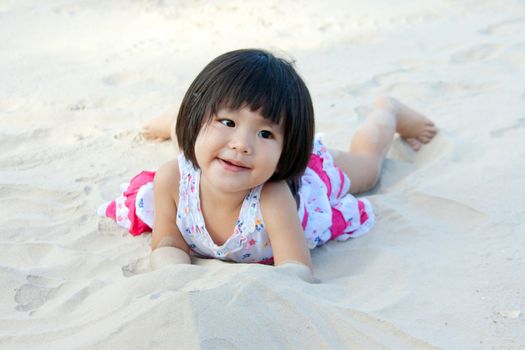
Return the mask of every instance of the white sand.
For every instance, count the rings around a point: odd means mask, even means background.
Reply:
[[[412,1],[325,1],[320,4],[275,0],[262,2],[226,1],[52,1],[1,1],[0,8],[0,349],[10,349],[300,348],[486,348],[509,349],[525,348],[525,190],[525,38],[525,4],[521,1],[433,1],[422,4]],[[151,144],[140,139],[137,132],[142,122],[175,104],[201,68],[219,53],[242,47],[265,47],[292,56],[311,90],[315,102],[318,132],[324,132],[330,146],[345,148],[354,129],[377,94],[390,94],[431,116],[442,130],[434,142],[416,155],[397,139],[380,185],[369,197],[377,209],[378,225],[368,236],[342,243],[332,243],[313,251],[314,270],[323,283],[312,285],[280,275],[270,267],[202,261],[197,265],[148,272],[149,236],[133,237],[95,214],[96,206],[115,195],[119,184],[142,169],[155,168],[174,155],[170,143]]]

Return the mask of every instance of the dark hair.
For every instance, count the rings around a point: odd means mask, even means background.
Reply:
[[[287,180],[294,193],[298,188],[299,180],[307,165],[313,147],[314,127],[314,111],[309,91],[291,63],[266,51],[257,49],[241,49],[220,55],[208,64],[193,81],[185,95],[179,110],[176,126],[177,141],[185,157],[198,167],[194,150],[196,139],[203,125],[209,122],[221,107],[237,109],[247,106],[253,111],[259,111],[263,117],[283,126],[283,148],[278,165],[278,172],[273,175],[270,180]]]

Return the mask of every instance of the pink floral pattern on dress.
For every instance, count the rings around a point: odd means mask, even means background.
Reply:
[[[260,209],[259,202],[262,185],[252,189],[245,197],[236,224],[230,237],[220,246],[214,243],[205,226],[204,219],[201,211],[199,195],[200,170],[196,168],[180,154],[179,159],[179,165],[181,176],[181,180],[179,188],[179,199],[177,217],[177,224],[182,235],[192,250],[192,254],[203,257],[211,257],[240,262],[258,262],[272,257],[271,246],[264,243],[269,241]]]

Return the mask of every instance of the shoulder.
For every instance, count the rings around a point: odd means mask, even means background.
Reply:
[[[154,182],[154,191],[157,193],[164,193],[177,194],[178,198],[178,190],[180,175],[179,164],[177,158],[162,165],[157,171],[155,175]]]
[[[285,181],[277,181],[265,183],[261,192],[260,201],[262,215],[270,217],[277,213],[288,212],[291,210],[296,211],[296,203],[294,198],[288,185]]]
[[[270,199],[285,199],[289,197],[293,199],[291,191],[289,187],[285,181],[273,181],[271,182],[266,182],[263,187],[261,191],[261,201],[267,201]]]
[[[155,181],[166,182],[171,183],[174,181],[178,182],[180,174],[178,159],[174,159],[169,161],[161,166],[157,171],[155,177]]]

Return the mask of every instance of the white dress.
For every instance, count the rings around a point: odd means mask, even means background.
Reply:
[[[342,240],[363,235],[373,227],[375,220],[373,209],[369,201],[363,198],[358,199],[348,193],[350,186],[350,180],[333,162],[333,158],[319,139],[315,139],[313,151],[306,170],[301,179],[301,185],[298,192],[299,203],[298,216],[304,230],[308,246],[312,249],[331,240]],[[200,171],[181,154],[178,159],[180,171],[179,198],[176,221],[178,228],[190,248],[193,255],[237,262],[273,264],[273,255],[269,238],[260,209],[260,195],[264,184],[254,188],[245,196],[234,230],[229,238],[220,246],[214,243],[206,228],[200,205],[199,187]],[[142,172],[131,180],[129,184],[125,184],[121,195],[115,200],[102,207],[99,211],[102,215],[112,217],[118,224],[127,228],[134,235],[150,231],[153,224],[153,183],[154,172]]]

